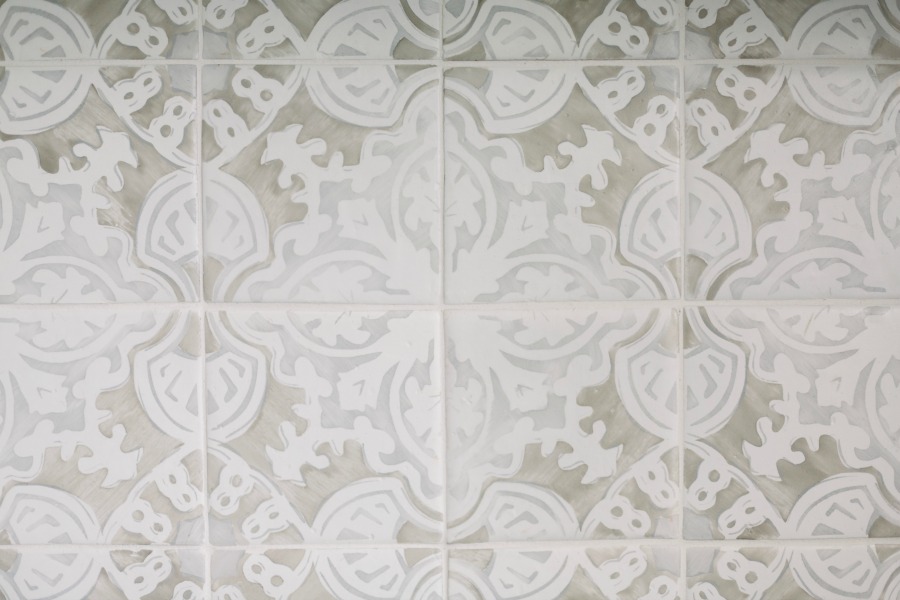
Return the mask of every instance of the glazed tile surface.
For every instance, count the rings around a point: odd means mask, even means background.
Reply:
[[[851,546],[823,545],[798,548],[769,547],[765,546],[750,548],[693,548],[688,550],[686,561],[689,597],[701,600],[717,600],[725,598],[789,598],[801,600],[832,598],[895,598],[900,590],[895,576],[900,547],[889,545],[857,545]]]
[[[602,67],[581,69],[492,67],[448,69],[445,79],[445,227],[446,299],[451,302],[548,301],[677,297],[680,249],[677,172],[679,167],[675,93],[679,86],[678,71],[671,68]]]
[[[0,547],[0,592],[7,598],[163,598],[177,600],[199,600],[204,598],[204,555],[198,550],[170,550],[149,547],[138,550],[61,549],[46,550],[25,549],[18,552]]]
[[[552,598],[562,600],[573,600],[583,598],[651,598],[661,600],[673,600],[679,597],[680,552],[674,547],[642,547],[620,548],[614,546],[606,548],[588,548],[576,550],[546,550],[538,549],[452,550],[450,556],[450,573],[449,596],[451,600],[487,599],[501,597],[526,598]]]
[[[0,102],[0,158],[3,253],[3,268],[0,278],[0,302],[45,303],[87,303],[195,300],[198,296],[198,242],[196,218],[196,163],[194,131],[196,68],[192,65],[91,67],[69,67],[62,64],[54,67],[11,66],[4,70]]]
[[[25,0],[8,0],[0,6],[0,49],[4,61],[63,61],[85,59],[189,59],[198,57],[200,8],[194,0],[134,0],[126,4],[94,0],[43,0],[36,2]]]
[[[300,2],[289,0],[202,0],[205,14],[203,56],[212,59],[230,58],[253,59],[282,58],[322,58],[346,60],[394,59],[398,60],[430,58],[437,54],[439,43],[440,11],[438,2],[416,0],[409,2],[398,0],[315,0]]]
[[[444,57],[453,60],[545,60],[677,58],[679,49],[679,3],[674,0],[598,0],[590,3],[571,0],[445,0],[443,19]]]
[[[206,371],[209,437],[210,535],[216,544],[361,541],[386,543],[436,540],[441,525],[438,444],[440,433],[439,349],[435,347],[439,319],[437,313],[228,313],[209,314]]]
[[[570,311],[479,313],[451,313],[446,316],[448,432],[448,534],[450,541],[492,541],[677,536],[678,470],[676,376],[676,315],[668,311]]]
[[[896,537],[900,531],[897,479],[900,468],[897,394],[900,340],[894,333],[900,325],[900,312],[895,308],[803,308],[723,308],[689,309],[685,352],[686,418],[685,536],[691,538],[743,538]]]
[[[896,151],[900,105],[900,73],[897,66],[880,64],[735,66],[687,65],[686,72],[688,223],[686,244],[689,297],[701,299],[775,299],[896,298],[900,292],[900,279],[895,268],[900,240],[897,215],[900,165]]]
[[[199,320],[196,312],[155,312],[120,309],[113,312],[82,311],[59,314],[43,311],[16,311],[0,317],[5,348],[0,374],[6,406],[12,409],[4,413],[2,476],[4,485],[0,511],[0,538],[6,544],[197,544],[203,541],[202,446],[198,397],[200,357],[198,353]]]
[[[443,597],[443,566],[440,553],[432,549],[393,549],[382,548],[354,550],[270,550],[266,552],[243,552],[239,550],[216,550],[212,556],[212,587],[217,598],[244,598],[248,600],[266,600],[270,598],[313,598],[325,600],[349,598],[403,598],[411,600],[438,600]]]
[[[895,2],[874,0],[842,2],[833,0],[801,0],[790,2],[774,0],[687,0],[686,54],[687,58],[826,58],[895,59],[900,57],[900,37],[897,26],[900,21],[900,8]]]
[[[900,4],[888,0],[0,0],[0,599],[325,600],[664,600],[900,600]]]
[[[393,66],[287,67],[208,66],[204,69],[204,156],[203,175],[205,211],[204,235],[206,294],[216,301],[288,301],[307,302],[432,303],[437,300],[440,211],[439,207],[438,150],[439,72],[433,68]]]

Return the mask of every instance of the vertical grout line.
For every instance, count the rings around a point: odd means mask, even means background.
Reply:
[[[211,564],[212,556],[210,541],[210,534],[208,474],[208,418],[206,380],[206,331],[207,315],[204,266],[205,253],[204,244],[204,203],[202,130],[203,126],[203,58],[205,6],[200,0],[196,5],[198,9],[197,30],[196,88],[195,147],[197,182],[196,212],[197,216],[199,292],[200,322],[200,346],[201,366],[198,379],[198,403],[201,443],[201,464],[203,499],[203,513],[204,597],[212,598]]]
[[[684,519],[686,502],[685,478],[685,421],[687,396],[686,391],[684,361],[685,346],[686,306],[678,310],[678,371],[676,396],[678,403],[677,409],[678,433],[677,437],[678,453],[678,477],[679,511],[677,518],[680,562],[681,566],[680,581],[682,599],[687,598],[686,555]]]
[[[685,380],[685,337],[687,282],[688,205],[687,188],[686,101],[685,97],[687,2],[680,2],[678,18],[679,38],[679,58],[678,62],[679,80],[679,171],[678,181],[680,254],[680,297],[681,305],[678,311],[678,366],[676,399],[678,462],[678,477],[679,513],[677,517],[678,529],[680,569],[679,578],[680,596],[683,600],[687,599],[687,586],[686,553],[684,523],[685,505],[685,417],[687,410],[686,404],[687,400]]]
[[[445,315],[442,308],[439,314],[439,328],[438,345],[441,351],[434,353],[441,358],[439,363],[442,433],[440,443],[440,453],[442,496],[442,517],[441,548],[443,587],[443,596],[445,600],[449,600],[449,546],[448,531],[449,527],[448,500],[448,485],[449,479],[448,475],[449,421],[448,417],[449,411],[446,388],[446,338]]]
[[[439,316],[439,331],[440,361],[439,365],[440,381],[439,389],[441,402],[442,432],[440,444],[440,452],[442,495],[441,570],[442,576],[442,598],[449,600],[450,586],[448,525],[449,517],[448,485],[449,411],[446,383],[446,353],[447,349],[445,319],[446,285],[445,238],[445,197],[446,183],[445,166],[446,136],[445,107],[444,28],[444,3],[439,1],[438,26],[438,46],[437,61],[439,70],[438,109],[438,207],[439,211],[438,248],[439,297],[440,307]]]

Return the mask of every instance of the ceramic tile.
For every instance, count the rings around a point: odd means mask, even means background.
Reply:
[[[164,600],[576,600],[900,599],[900,403],[900,9],[890,0],[0,0],[0,599],[157,598]]]
[[[349,65],[345,67],[207,67],[204,71],[205,102],[204,117],[205,268],[207,296],[217,301],[386,302],[431,302],[437,300],[440,211],[438,204],[438,73],[435,68]]]
[[[198,31],[199,7],[195,0],[137,0],[126,3],[101,0],[6,0],[0,7],[0,58],[7,61],[26,61],[39,60],[54,61],[102,59],[190,59],[198,56]]]
[[[193,135],[195,68],[191,65],[127,67],[9,67],[0,73],[0,303],[89,303],[191,300],[197,297],[197,267],[196,178]]]
[[[204,56],[211,59],[226,58],[257,59],[291,57],[304,59],[315,58],[342,59],[421,59],[435,56],[438,48],[439,2],[426,0],[305,0],[301,2],[290,0],[204,0]]]
[[[786,598],[801,600],[893,599],[900,594],[900,586],[896,577],[896,565],[900,557],[900,546],[853,545],[831,546],[824,545],[799,547],[709,548],[688,548],[687,555],[688,600],[720,600],[735,598],[756,598],[763,600]]]
[[[27,600],[97,598],[120,600],[139,598],[161,598],[176,600],[202,600],[204,581],[204,555],[198,550],[183,550],[147,549],[138,551],[86,549],[66,550],[0,549],[0,596],[12,600]]]
[[[852,64],[824,66],[689,66],[686,74],[688,143],[687,183],[689,221],[686,250],[690,255],[687,265],[688,293],[692,298],[739,299],[815,299],[899,297],[900,276],[893,266],[900,256],[900,229],[898,223],[900,164],[896,151],[900,105],[900,70],[895,66]]]
[[[264,552],[247,552],[228,550],[214,551],[212,558],[212,579],[214,598],[219,599],[267,600],[273,598],[296,600],[311,598],[318,600],[340,600],[351,598],[370,600],[397,598],[408,600],[441,600],[443,596],[443,580],[442,557],[438,551],[426,549],[359,549],[355,550],[271,550]]]
[[[522,549],[510,549],[452,550],[450,556],[450,577],[449,600],[492,600],[496,598],[526,598],[536,600],[576,600],[586,598],[609,598],[659,600],[678,600],[681,578],[680,553],[678,547],[625,548],[549,549],[544,548]]]
[[[900,58],[900,7],[894,2],[830,0],[800,0],[788,2],[776,0],[687,0],[686,54],[688,58],[893,58]]]
[[[440,350],[435,344],[439,322],[437,313],[279,312],[230,312],[210,315],[207,364],[211,538],[218,545],[311,542],[394,542],[437,541],[441,518],[442,479],[438,449],[441,433]]]
[[[900,470],[900,427],[897,388],[900,377],[900,311],[896,308],[781,307],[688,309],[685,356],[686,414],[686,494],[685,535],[689,538],[767,538],[894,537],[900,534],[900,490],[896,487]]]
[[[195,313],[123,310],[52,312],[43,309],[0,313],[0,339],[4,340],[0,370],[0,396],[4,400],[0,423],[0,544],[196,544],[203,540],[200,428],[197,403],[199,320]]]
[[[449,302],[535,301],[677,297],[680,247],[676,105],[677,70],[663,67],[529,68],[453,68],[446,73],[445,124],[445,296]]]
[[[643,310],[549,311],[483,313],[453,312],[446,316],[448,432],[448,537],[452,542],[675,536],[678,504],[676,430],[677,333],[672,312]]]
[[[679,52],[679,34],[678,30],[679,0],[597,0],[590,2],[575,0],[446,0],[444,4],[444,57],[456,60],[542,60],[676,58]]]

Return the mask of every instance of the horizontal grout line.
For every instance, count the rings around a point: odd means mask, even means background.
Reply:
[[[0,60],[0,68],[43,68],[106,67],[173,66],[179,65],[196,66],[315,66],[340,67],[367,66],[420,66],[441,67],[445,70],[466,67],[525,68],[558,67],[562,66],[574,68],[616,66],[643,66],[647,67],[692,65],[747,66],[789,66],[900,65],[900,59],[828,57],[811,58],[724,59],[710,58],[612,59],[482,60],[424,59],[409,60],[356,58],[352,59],[300,59],[296,58],[274,59],[83,59],[55,60],[20,60],[10,61]]]
[[[812,539],[741,539],[711,540],[640,538],[619,539],[506,541],[463,543],[360,543],[346,542],[303,544],[236,544],[232,545],[200,544],[187,545],[157,544],[18,544],[0,545],[0,551],[20,551],[39,552],[80,550],[95,551],[141,551],[152,550],[175,551],[197,551],[207,549],[225,551],[259,552],[281,550],[330,551],[387,550],[501,550],[525,550],[656,547],[713,548],[829,548],[851,546],[900,546],[900,537],[880,538],[836,538]]]
[[[735,308],[842,307],[855,308],[900,306],[900,298],[834,299],[699,300],[635,300],[613,301],[595,300],[585,301],[511,302],[503,303],[415,304],[331,303],[277,302],[221,302],[199,301],[188,302],[100,303],[16,303],[0,304],[0,312],[55,311],[77,310],[82,311],[118,311],[155,310],[159,311],[196,310],[231,312],[252,311],[340,311],[378,312],[393,311],[468,312],[475,311],[492,312],[503,311],[586,310],[710,308]]]
[[[448,544],[451,549],[477,550],[482,549],[553,549],[608,547],[685,547],[689,548],[730,547],[827,547],[850,545],[863,546],[876,545],[887,546],[900,545],[900,538],[838,538],[816,539],[763,539],[693,540],[677,538],[669,539],[654,538],[650,539],[630,538],[628,539],[523,541],[491,542]]]

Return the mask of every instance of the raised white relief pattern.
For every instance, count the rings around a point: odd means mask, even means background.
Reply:
[[[0,0],[0,597],[11,599],[324,600],[743,600],[900,598],[900,274],[900,3],[887,0]]]

